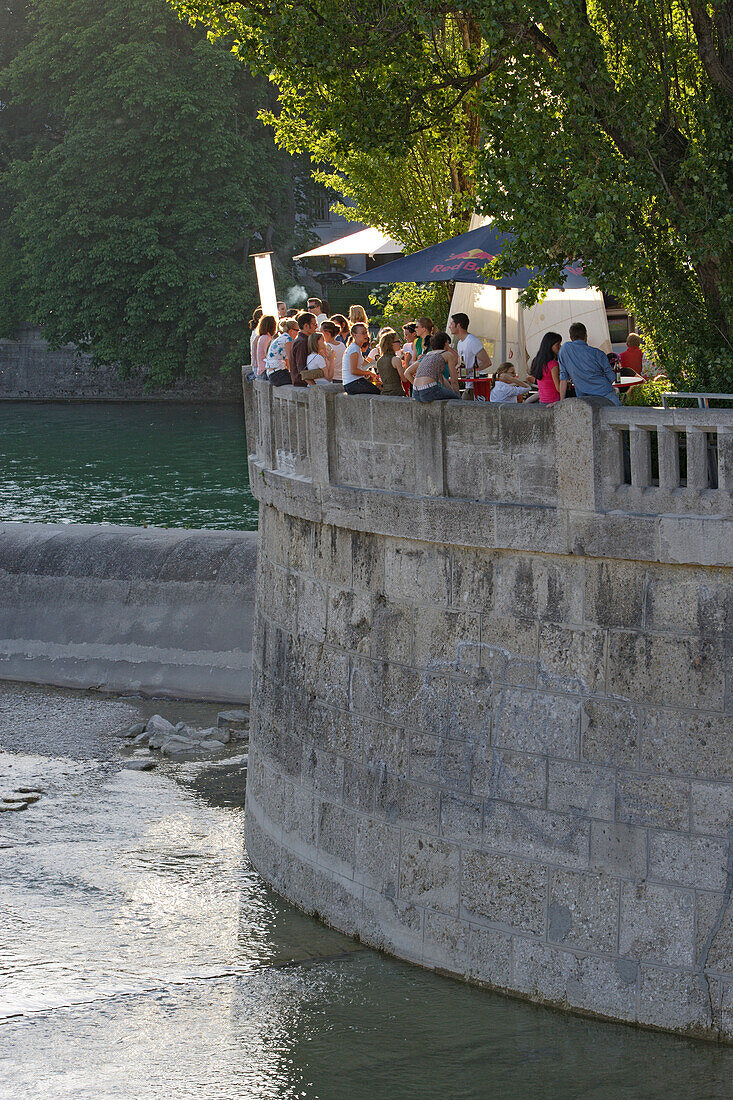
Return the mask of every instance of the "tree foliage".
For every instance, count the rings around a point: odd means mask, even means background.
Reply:
[[[679,383],[733,389],[733,3],[729,0],[439,0],[312,0],[307,4],[268,0],[222,3],[217,0],[171,0],[184,15],[205,21],[213,35],[233,35],[237,51],[279,86],[283,134],[299,130],[308,146],[348,172],[366,168],[372,152],[398,172],[418,137],[432,155],[445,143],[452,149],[453,195],[476,207],[516,233],[516,244],[502,263],[503,271],[527,262],[547,270],[534,292],[556,277],[566,258],[582,256],[591,279],[636,312],[654,352]],[[407,194],[414,224],[432,215],[424,194],[414,189]]]
[[[145,368],[154,384],[166,384],[182,373],[195,374],[211,364],[226,366],[247,361],[249,350],[246,321],[258,297],[249,253],[261,247],[279,249],[292,256],[298,184],[294,162],[278,150],[257,118],[258,109],[272,104],[268,84],[255,80],[224,45],[180,22],[162,0],[31,0],[23,5],[10,0],[0,28],[0,220],[0,323],[6,330],[20,319],[40,323],[52,345],[72,341],[107,362],[119,361],[124,371]]]

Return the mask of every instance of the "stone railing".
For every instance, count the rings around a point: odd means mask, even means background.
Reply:
[[[733,565],[733,411],[593,408],[577,400],[546,407],[445,403],[424,406],[401,398],[350,398],[337,387],[275,388],[259,381],[244,391],[250,425],[252,477],[268,480],[267,500],[278,490],[278,476],[306,479],[321,490],[376,490],[394,499],[403,496],[462,503],[460,532],[453,521],[452,534],[468,544],[485,541],[491,521],[493,544],[513,548],[537,538],[536,550],[719,565]],[[378,522],[373,501],[368,522]],[[405,517],[394,516],[397,534]],[[391,509],[384,499],[382,509],[387,516]]]
[[[733,584],[730,412],[603,408],[572,400],[550,408],[505,408],[454,402],[426,407],[400,398],[350,397],[324,385],[300,391],[257,383],[245,389],[252,489],[260,503],[256,608],[253,632],[252,715],[245,829],[248,853],[264,877],[292,902],[360,940],[410,961],[557,1007],[733,1042]]]

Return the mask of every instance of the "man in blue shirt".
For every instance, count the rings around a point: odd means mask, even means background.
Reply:
[[[577,397],[605,398],[609,404],[620,405],[620,400],[613,387],[615,376],[607,357],[600,349],[587,346],[587,329],[581,322],[572,323],[569,330],[570,343],[563,343],[560,349],[558,359],[560,371],[560,397],[565,398],[568,380],[572,380]]]

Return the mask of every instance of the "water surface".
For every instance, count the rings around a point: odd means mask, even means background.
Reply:
[[[243,842],[244,765],[240,751],[221,763],[162,763],[154,772],[127,772],[116,731],[154,711],[208,725],[217,709],[200,704],[119,699],[78,692],[0,684],[0,792],[37,786],[45,793],[25,812],[0,812],[0,1095],[3,1099],[134,1100],[374,1100],[525,1100],[707,1100],[731,1096],[732,1049],[563,1015],[466,986],[372,952],[297,912],[268,889],[251,866]]]
[[[249,490],[242,408],[237,406],[139,403],[0,403],[0,520],[91,523],[104,522],[134,525],[253,530],[257,528],[257,505]]]

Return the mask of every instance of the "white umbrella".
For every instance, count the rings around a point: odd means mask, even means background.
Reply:
[[[298,260],[314,257],[324,257],[350,255],[366,255],[371,256],[404,253],[404,247],[401,243],[389,237],[378,229],[368,227],[293,257]]]

